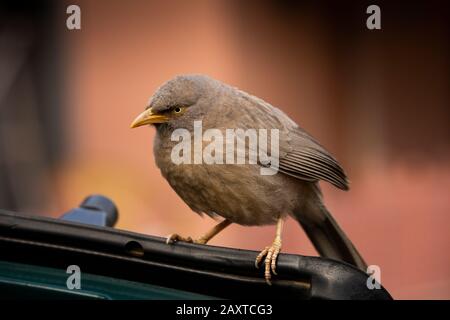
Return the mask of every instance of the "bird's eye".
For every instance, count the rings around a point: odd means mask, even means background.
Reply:
[[[175,113],[180,113],[182,111],[180,107],[176,107],[174,110]]]

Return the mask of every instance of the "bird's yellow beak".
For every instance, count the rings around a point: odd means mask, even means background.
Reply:
[[[158,114],[153,113],[152,109],[150,108],[142,112],[132,123],[130,128],[134,128],[148,124],[164,123],[168,121],[169,119],[166,115]]]

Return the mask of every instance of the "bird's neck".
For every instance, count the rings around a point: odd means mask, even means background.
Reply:
[[[169,124],[167,123],[157,123],[159,124],[154,124],[155,127],[158,135],[161,137],[170,136],[172,130]]]

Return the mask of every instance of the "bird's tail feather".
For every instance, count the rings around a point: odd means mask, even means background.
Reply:
[[[343,261],[351,264],[366,272],[367,268],[367,264],[362,257],[353,244],[328,211],[323,205],[317,205],[313,207],[309,207],[309,210],[315,211],[306,213],[306,216],[314,216],[314,221],[312,224],[310,219],[305,219],[305,212],[302,213],[301,216],[293,215],[305,231],[307,235],[320,255],[320,256]]]

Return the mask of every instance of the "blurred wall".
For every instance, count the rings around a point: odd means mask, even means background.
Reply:
[[[0,3],[0,208],[12,210],[43,209],[54,209],[54,195],[51,191],[53,184],[48,167],[59,162],[63,149],[64,131],[61,127],[61,115],[65,109],[61,105],[63,93],[63,80],[60,61],[62,51],[60,30],[56,24],[55,15],[59,7],[50,1],[29,2],[5,0]]]
[[[209,219],[198,217],[179,199],[160,175],[153,161],[152,142],[155,132],[153,128],[130,130],[128,125],[145,106],[149,97],[160,84],[179,73],[204,73],[257,95],[283,110],[320,141],[341,161],[351,180],[351,190],[345,193],[322,183],[326,204],[369,263],[381,266],[383,284],[397,298],[450,298],[449,209],[448,191],[450,187],[449,142],[449,23],[445,15],[447,3],[435,1],[382,3],[382,31],[370,31],[365,28],[367,3],[344,1],[339,3],[282,1],[108,1],[69,1],[80,5],[82,13],[82,30],[65,31],[65,9],[54,19],[63,31],[59,42],[63,50],[65,91],[62,122],[65,139],[63,159],[47,168],[52,182],[52,205],[29,208],[34,213],[49,213],[56,216],[74,206],[89,193],[102,193],[114,199],[120,210],[119,228],[163,236],[174,232],[197,237],[215,223]],[[274,239],[274,227],[250,228],[232,226],[212,240],[211,244],[260,250]],[[315,251],[297,224],[289,220],[284,236],[284,252],[315,255]]]

